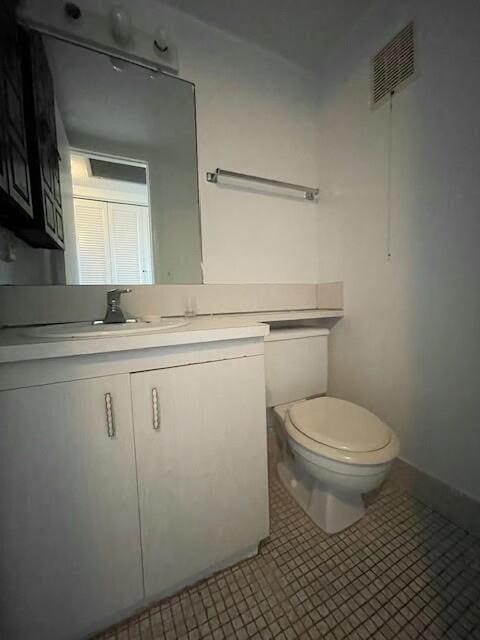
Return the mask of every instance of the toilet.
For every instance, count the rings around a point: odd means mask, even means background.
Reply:
[[[327,396],[328,329],[314,327],[272,329],[265,339],[265,357],[267,402],[280,447],[280,459],[277,468],[281,481],[294,498],[320,528],[330,534],[339,532],[357,521],[366,513],[362,495],[378,488],[386,477],[393,461],[399,454],[399,442],[394,432],[373,413],[353,403]]]

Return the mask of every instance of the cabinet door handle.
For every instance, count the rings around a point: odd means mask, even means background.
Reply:
[[[105,396],[106,421],[106,426],[107,434],[109,438],[115,438],[116,432],[115,424],[113,410],[113,402],[111,393],[106,393]]]
[[[158,392],[156,388],[152,388],[152,413],[153,417],[152,424],[154,430],[159,431],[160,429],[160,410],[159,405]]]

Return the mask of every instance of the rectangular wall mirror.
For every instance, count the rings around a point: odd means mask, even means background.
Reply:
[[[57,155],[60,196],[51,213],[51,229],[55,229],[57,248],[53,240],[48,238],[49,245],[10,223],[6,224],[16,247],[16,261],[0,263],[0,284],[193,284],[202,282],[195,106],[195,90],[191,83],[159,73],[47,36],[32,35],[40,41],[53,85],[56,147],[48,152]],[[43,199],[47,232],[50,225],[47,199]],[[49,129],[40,115],[39,136],[46,135],[42,128]],[[30,118],[26,107],[25,118]]]

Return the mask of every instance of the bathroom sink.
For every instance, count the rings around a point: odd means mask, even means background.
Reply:
[[[133,335],[144,333],[149,333],[181,327],[188,324],[188,320],[180,319],[160,319],[151,321],[139,321],[131,323],[107,324],[93,324],[89,322],[69,323],[32,327],[24,329],[24,334],[31,337],[48,338],[76,338],[99,337],[107,337]]]

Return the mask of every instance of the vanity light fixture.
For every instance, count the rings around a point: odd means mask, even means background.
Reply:
[[[153,33],[136,28],[128,3],[115,0],[105,14],[86,10],[71,0],[61,4],[62,15],[59,26],[52,26],[51,21],[47,22],[42,19],[33,18],[28,9],[21,10],[18,17],[19,23],[41,34],[102,54],[124,61],[149,70],[152,78],[158,71],[174,75],[179,73],[178,49],[163,26],[158,26]],[[119,70],[120,65],[115,61],[115,69]]]

